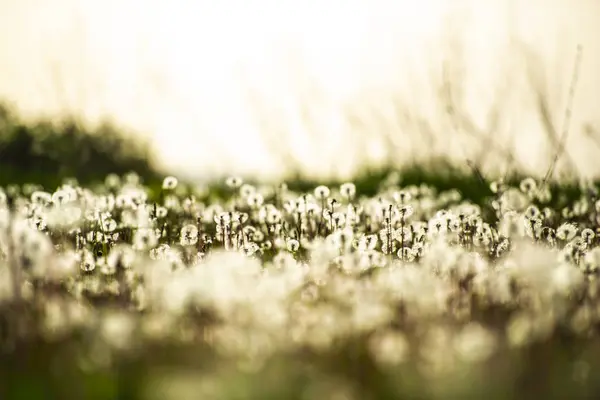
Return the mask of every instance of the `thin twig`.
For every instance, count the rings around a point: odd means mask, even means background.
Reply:
[[[568,136],[572,111],[576,88],[579,76],[579,72],[582,56],[582,46],[578,45],[573,73],[570,86],[569,91],[561,135],[554,157],[542,182],[541,187],[544,187],[553,174],[556,165],[561,155],[564,153],[566,141]]]

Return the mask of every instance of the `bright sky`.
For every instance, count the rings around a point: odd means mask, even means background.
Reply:
[[[577,43],[585,45],[573,121],[574,129],[588,122],[600,127],[597,105],[600,99],[600,48],[593,37],[600,37],[600,2],[596,0],[532,0],[527,2],[496,0],[421,0],[276,0],[166,1],[122,0],[0,0],[0,96],[16,102],[20,109],[32,115],[70,110],[85,116],[91,122],[108,115],[120,123],[152,137],[163,164],[182,173],[202,178],[216,173],[241,172],[275,175],[281,171],[280,161],[261,137],[268,133],[271,145],[289,147],[308,173],[346,174],[360,162],[377,157],[378,146],[366,144],[359,135],[356,122],[349,118],[349,106],[370,135],[391,131],[406,148],[406,158],[427,156],[432,151],[448,151],[458,159],[473,155],[479,142],[450,134],[449,128],[440,121],[435,80],[439,78],[453,28],[464,40],[467,64],[464,102],[478,124],[484,125],[486,113],[501,89],[505,101],[499,138],[532,169],[546,169],[547,157],[543,151],[532,155],[532,148],[544,150],[543,135],[532,111],[533,104],[525,84],[523,63],[507,49],[510,31],[539,50],[542,69],[548,76],[551,103],[558,113],[556,122],[560,126]],[[580,168],[599,175],[598,151],[576,131],[569,137]],[[420,144],[422,132],[402,125],[393,112],[399,106],[410,115],[420,115],[435,128],[435,148]]]

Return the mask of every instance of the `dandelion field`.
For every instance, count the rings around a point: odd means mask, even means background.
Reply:
[[[252,185],[237,177],[227,178],[217,197],[209,186],[183,184],[170,175],[155,191],[143,185],[137,174],[111,175],[93,189],[69,181],[51,192],[34,185],[8,186],[0,191],[0,399],[92,398],[97,399],[303,399],[572,398],[594,397],[600,388],[595,378],[600,352],[597,330],[600,318],[598,273],[600,266],[598,186],[581,183],[576,195],[529,178],[513,182],[490,182],[488,196],[474,203],[457,190],[440,190],[425,184],[407,184],[395,173],[383,179],[374,194],[365,195],[355,183],[291,190],[292,184]]]
[[[600,55],[597,44],[600,2],[587,2],[427,1],[423,3],[355,0],[341,4],[321,2],[168,2],[34,1],[0,3],[0,24],[3,28],[0,73],[0,400],[35,399],[238,400],[517,399],[597,399],[600,395],[600,185],[598,100]]]

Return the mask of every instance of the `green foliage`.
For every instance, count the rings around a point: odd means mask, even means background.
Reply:
[[[87,129],[75,119],[67,119],[56,122],[46,120],[30,123],[23,122],[8,106],[0,104],[0,185],[32,183],[40,184],[47,189],[54,189],[66,178],[75,177],[82,185],[100,181],[109,173],[124,174],[133,170],[146,181],[158,180],[158,174],[154,167],[148,145],[139,139],[128,136],[117,127],[107,122],[92,130]]]

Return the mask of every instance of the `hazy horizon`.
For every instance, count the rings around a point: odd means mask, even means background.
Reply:
[[[567,147],[573,162],[582,174],[600,176],[599,148],[589,133],[595,131],[600,139],[600,49],[595,38],[600,37],[600,1],[588,0],[509,1],[429,0],[420,2],[371,0],[317,1],[258,0],[253,2],[166,1],[22,0],[18,2],[0,0],[0,100],[10,100],[25,116],[56,115],[62,112],[76,113],[92,123],[105,116],[150,138],[163,165],[182,175],[203,179],[222,173],[249,173],[269,177],[280,173],[282,161],[295,157],[308,175],[347,175],[363,162],[379,162],[384,146],[396,143],[399,163],[411,163],[437,154],[448,155],[455,160],[486,159],[485,170],[500,168],[504,155],[492,151],[503,145],[527,170],[539,173],[547,168],[551,146],[540,120],[532,80],[542,92],[559,136],[578,44],[583,50]],[[455,94],[480,132],[485,130],[494,106],[501,110],[491,143],[481,133],[467,134],[443,117],[445,107],[439,100],[444,71],[448,72]],[[517,43],[537,55],[530,59],[517,50]],[[292,150],[290,154],[275,154],[284,144]]]

